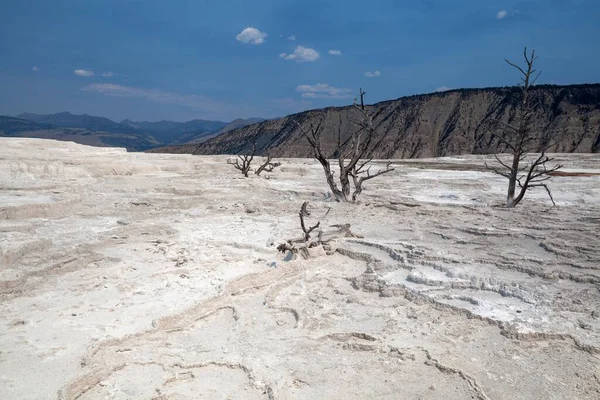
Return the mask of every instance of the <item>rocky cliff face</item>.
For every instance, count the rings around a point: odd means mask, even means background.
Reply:
[[[503,152],[503,146],[483,128],[482,123],[488,117],[498,118],[508,122],[512,121],[520,93],[518,88],[491,88],[487,89],[464,89],[432,94],[414,96],[378,103],[370,107],[380,132],[387,132],[385,140],[372,156],[379,158],[413,158],[445,156],[470,153],[475,154]],[[311,150],[296,123],[309,124],[324,119],[325,129],[322,134],[322,144],[328,155],[333,156],[338,129],[342,130],[342,135],[349,135],[354,127],[349,120],[355,111],[352,107],[313,110],[240,128],[219,136],[199,145],[190,145],[171,148],[166,152],[202,154],[234,154],[248,151],[255,141],[260,155],[269,152],[276,157],[302,157],[311,156]],[[566,86],[538,86],[533,89],[533,98],[540,103],[534,118],[534,129],[541,134],[540,147],[554,143],[550,152],[600,152],[600,84]]]

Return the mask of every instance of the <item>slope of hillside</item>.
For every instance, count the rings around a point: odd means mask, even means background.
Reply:
[[[139,122],[128,120],[121,121],[121,124],[128,126],[152,135],[154,138],[163,143],[185,143],[191,138],[201,135],[216,132],[228,125],[227,122],[203,120],[196,119],[191,121],[183,122],[165,121],[151,122],[145,121]]]
[[[201,143],[206,141],[212,138],[239,128],[245,127],[260,122],[265,121],[265,119],[259,118],[253,118],[243,119],[239,118],[227,124],[219,130],[210,132],[205,132],[191,136],[183,143]]]
[[[241,118],[233,121],[228,124],[220,130],[219,129],[218,134],[226,133],[235,129],[243,127],[257,123],[265,121],[265,119],[261,118],[255,118],[241,119]]]
[[[207,141],[217,136],[222,135],[233,130],[249,126],[250,125],[256,124],[267,120],[260,118],[251,118],[247,119],[237,119],[228,124],[220,130],[215,132],[191,133],[187,135],[183,135],[180,141],[184,144],[176,144],[162,147],[158,147],[148,150],[148,152],[159,153],[186,154],[193,153],[198,145]]]
[[[106,146],[111,146],[115,143],[130,150],[145,150],[155,147],[182,144],[190,142],[199,143],[231,130],[264,120],[259,118],[239,119],[229,122],[196,119],[184,122],[179,122],[163,120],[156,122],[124,120],[119,123],[103,117],[93,116],[86,114],[78,115],[67,112],[60,113],[43,115],[32,113],[24,113],[16,117],[4,117],[0,122],[0,132],[4,132],[4,136],[13,136],[39,138],[55,138],[63,141],[64,132],[68,132],[75,142],[82,144]],[[78,130],[85,130],[87,136],[92,135],[96,132],[101,136],[95,139],[88,137],[84,140],[80,140],[80,134],[73,135]],[[16,135],[15,132],[28,132],[29,136],[23,133]],[[139,143],[135,143],[134,138],[138,138]],[[47,132],[38,132],[42,130],[50,130]],[[115,134],[106,136],[107,133]],[[59,137],[53,137],[56,133]],[[112,138],[107,141],[108,136]]]
[[[141,133],[140,131],[132,127],[115,122],[107,118],[89,115],[87,114],[78,115],[66,112],[44,115],[29,113],[19,114],[17,117],[23,119],[39,123],[52,125],[56,127],[67,128],[80,128],[95,131],[99,131],[115,133]]]
[[[43,124],[23,119],[7,116],[0,116],[0,136],[20,136],[19,133],[27,131],[51,129],[53,127],[48,124]]]
[[[480,126],[484,118],[491,117],[509,121],[514,117],[514,106],[518,100],[518,88],[467,89],[407,97],[379,103],[369,107],[375,114],[375,121],[380,132],[389,132],[381,147],[372,156],[382,158],[415,158],[444,156],[470,153],[475,154],[500,152],[504,148]],[[347,135],[353,127],[347,118],[355,111],[350,106],[346,107],[313,110],[240,128],[219,136],[199,145],[174,146],[163,150],[176,153],[211,154],[233,154],[246,151],[256,142],[259,154],[264,154],[268,151],[275,157],[306,157],[311,155],[311,149],[295,122],[306,124],[325,118],[322,143],[328,155],[332,157],[338,128]],[[533,95],[540,103],[534,122],[535,129],[543,131],[544,143],[556,143],[551,150],[557,152],[600,152],[600,84],[565,86],[538,86],[533,89]]]

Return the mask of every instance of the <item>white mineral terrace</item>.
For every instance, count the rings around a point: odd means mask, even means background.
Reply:
[[[396,171],[367,182],[358,205],[331,202],[321,166],[312,159],[286,159],[272,172],[246,178],[226,163],[227,157],[128,153],[120,149],[97,148],[56,141],[0,138],[0,399],[379,399],[600,399],[600,175],[600,155],[556,155],[568,172],[588,172],[593,176],[559,176],[549,181],[557,206],[553,207],[544,189],[532,191],[516,210],[502,208],[506,180],[481,168],[494,157],[470,156],[393,162]],[[333,255],[315,247],[307,260],[279,253],[276,245],[301,234],[298,212],[303,201],[310,201],[310,223],[319,220],[324,231],[337,224],[349,224],[357,237],[332,241]]]

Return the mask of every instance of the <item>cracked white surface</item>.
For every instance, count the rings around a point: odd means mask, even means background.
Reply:
[[[196,398],[283,399],[415,398],[430,399],[600,399],[600,176],[552,178],[551,185],[558,207],[551,207],[543,191],[534,193],[513,211],[493,206],[503,201],[504,178],[478,171],[448,170],[460,163],[483,166],[484,156],[397,162],[396,172],[369,182],[358,205],[331,204],[320,166],[311,160],[288,159],[267,178],[244,178],[224,162],[228,158],[154,154],[130,154],[118,149],[93,148],[70,143],[28,139],[0,139],[0,368],[0,398],[5,399],[189,399]],[[337,240],[338,254],[285,262],[273,244],[298,235],[297,211],[304,200],[309,200],[315,217],[327,214],[322,226],[349,222],[362,239]],[[558,155],[569,171],[600,172],[599,155]]]

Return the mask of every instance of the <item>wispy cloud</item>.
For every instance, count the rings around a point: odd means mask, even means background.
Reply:
[[[113,77],[115,74],[112,72],[105,72],[100,75],[103,77]]]
[[[291,41],[295,41],[296,40],[296,36],[294,35],[290,35],[292,36],[288,36],[287,39]]]
[[[502,10],[498,12],[496,16],[498,20],[501,20],[505,18],[508,14],[506,10]]]
[[[36,66],[35,66],[30,69],[34,72],[38,72],[39,70],[40,69]]]
[[[353,98],[352,90],[347,88],[339,88],[333,87],[327,84],[319,83],[314,85],[301,85],[297,86],[296,91],[301,93],[301,97],[306,98],[338,99],[346,99]]]
[[[250,44],[259,45],[264,43],[265,39],[268,35],[260,30],[253,27],[247,27],[241,32],[236,36],[236,39],[241,42]]]
[[[74,74],[79,76],[86,77],[90,77],[94,76],[94,72],[90,70],[80,69],[76,69],[78,70],[74,70]]]
[[[311,48],[306,48],[302,46],[298,46],[293,53],[289,54],[285,53],[281,53],[279,57],[287,60],[294,60],[298,62],[313,62],[319,59],[320,55],[317,51]]]
[[[381,72],[378,70],[374,71],[368,71],[364,73],[365,77],[370,78],[379,77],[381,76]]]
[[[175,93],[166,92],[155,89],[148,89],[125,86],[116,84],[100,83],[93,83],[82,88],[83,91],[100,93],[108,96],[121,97],[127,97],[142,98],[151,101],[161,103],[182,105],[193,109],[211,111],[224,106],[205,96],[199,95],[183,95]]]
[[[341,50],[333,49],[328,51],[328,54],[336,56],[341,56],[342,54]]]
[[[81,88],[82,91],[113,97],[137,99],[160,104],[166,104],[180,107],[187,110],[195,118],[199,118],[223,120],[232,120],[235,118],[247,118],[259,116],[266,116],[263,108],[256,107],[254,104],[237,104],[221,101],[202,95],[191,94],[189,95],[163,91],[156,89],[151,89],[127,86],[109,83],[92,83]],[[281,113],[272,114],[272,116],[282,115]]]
[[[451,88],[446,86],[442,86],[437,88],[436,87],[435,92],[443,92],[448,91],[453,89]]]

